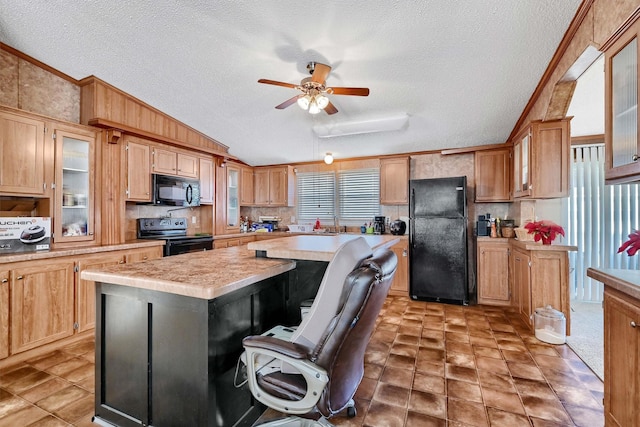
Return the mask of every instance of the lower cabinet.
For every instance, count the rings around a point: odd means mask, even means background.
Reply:
[[[402,239],[402,240],[390,248],[396,255],[398,259],[398,266],[392,283],[389,292],[391,294],[407,296],[409,292],[408,281],[409,258],[408,255],[408,239]]]
[[[75,334],[91,330],[95,327],[95,283],[80,279],[80,272],[89,268],[96,268],[128,262],[135,262],[162,257],[162,247],[140,248],[69,257],[53,258],[7,264],[0,272],[0,360],[71,336]]]
[[[478,242],[477,247],[477,276],[478,304],[499,305],[511,305],[511,296],[509,266],[509,244],[507,239],[501,239],[495,242],[491,241]]]
[[[240,246],[256,240],[256,236],[248,236],[228,238],[224,238],[220,239],[218,238],[214,239],[214,249],[217,249],[231,247]]]
[[[0,359],[8,357],[9,353],[9,309],[8,311],[9,303],[9,270],[0,271]]]
[[[511,306],[517,308],[523,321],[533,330],[532,315],[536,308],[550,306],[563,312],[566,318],[566,334],[570,335],[569,264],[567,251],[577,249],[571,246],[553,245],[547,246],[531,242],[521,242],[511,239],[478,238],[477,270],[478,284],[477,288],[479,304]]]
[[[73,335],[74,331],[74,262],[68,259],[64,260],[49,260],[45,263],[32,263],[23,265],[11,270],[10,277],[10,316],[11,354],[18,353]]]
[[[605,286],[604,297],[604,405],[605,425],[610,426],[617,426],[636,427],[640,426],[640,400],[639,396],[640,388],[640,301],[620,292]]]

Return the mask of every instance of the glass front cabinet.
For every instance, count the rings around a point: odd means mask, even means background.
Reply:
[[[227,224],[227,230],[232,231],[240,228],[240,206],[239,202],[240,192],[240,169],[234,165],[227,164],[227,210],[226,214]]]
[[[640,32],[640,12],[636,12],[622,27],[623,31],[619,31],[603,46],[605,53],[605,131],[606,154],[605,175],[606,183],[616,183],[640,180],[640,143],[638,121],[638,108],[639,86],[638,62],[639,52],[638,36]]]
[[[95,134],[70,132],[65,130],[55,130],[55,183],[56,213],[53,228],[54,243],[68,242],[89,241],[94,240],[94,201],[95,160]]]

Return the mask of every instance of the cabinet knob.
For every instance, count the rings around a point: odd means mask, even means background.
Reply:
[[[639,158],[638,154],[634,154],[632,157],[632,159],[635,163],[636,160],[637,162]]]
[[[8,279],[7,278],[3,278],[1,282],[2,283],[7,283],[8,281]]]
[[[636,324],[635,321],[631,321],[630,324],[630,325],[632,328],[636,328]]]
[[[24,279],[23,278],[23,276],[19,276],[15,279],[20,280]]]
[[[126,262],[124,260],[120,260],[119,263],[119,264],[123,264]]]

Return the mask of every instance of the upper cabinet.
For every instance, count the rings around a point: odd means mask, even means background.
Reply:
[[[78,129],[71,131],[64,129],[55,129],[55,162],[56,214],[54,222],[54,239],[56,243],[94,240],[95,166],[95,132],[90,131],[82,132]]]
[[[511,198],[511,156],[512,150],[510,146],[503,149],[475,151],[475,202],[508,202]]]
[[[638,104],[638,91],[640,90],[638,68],[639,47],[638,38],[640,31],[640,13],[636,13],[603,47],[605,52],[605,144],[606,148],[605,179],[607,183],[618,183],[636,181],[640,179],[640,143],[638,121],[639,117]]]
[[[569,188],[570,122],[570,118],[552,121],[536,121],[531,123],[518,134],[513,142],[513,198],[529,198],[533,199],[554,198],[568,197]]]
[[[241,178],[240,201],[241,206],[249,206],[254,204],[254,171],[252,167],[242,166],[241,169]]]
[[[125,144],[127,163],[127,181],[126,200],[130,201],[145,202],[150,202],[152,198],[151,195],[151,171],[150,154],[151,150],[150,145],[128,139]]]
[[[295,206],[295,199],[294,195],[295,189],[295,175],[291,166],[278,166],[276,167],[260,167],[254,168],[254,204],[257,206]]]
[[[213,160],[209,158],[200,158],[199,161],[200,183],[200,200],[201,204],[213,204],[215,187],[214,183],[215,178],[214,165]]]
[[[152,152],[153,158],[153,173],[169,175],[174,175],[197,179],[199,176],[198,171],[199,161],[197,156],[177,152],[167,149],[155,147]]]
[[[410,163],[409,157],[399,157],[395,158],[385,158],[380,160],[380,204],[385,205],[397,205],[408,204],[408,187]]]
[[[45,125],[43,121],[35,119],[0,111],[0,193],[13,193],[41,195],[45,192],[45,168],[44,139]]]
[[[218,160],[215,169],[216,182],[215,203],[216,220],[215,223],[215,234],[231,234],[240,232],[240,206],[239,202],[241,171],[241,167],[239,164],[227,161]]]

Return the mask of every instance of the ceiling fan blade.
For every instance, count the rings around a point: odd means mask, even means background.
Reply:
[[[324,109],[325,112],[330,115],[338,112],[337,108],[330,102],[329,102],[327,106]]]
[[[291,105],[295,103],[301,95],[297,95],[280,104],[275,107],[277,109],[282,109],[286,108]]]
[[[293,84],[271,80],[265,79],[259,79],[258,82],[260,83],[269,84],[273,85],[286,87],[291,88],[295,88],[298,86]]]
[[[346,95],[365,96],[369,96],[369,88],[361,88],[339,87],[331,87],[332,94],[337,95]]]
[[[320,84],[324,84],[329,73],[331,69],[331,67],[327,65],[318,63],[315,63],[313,75],[312,73],[312,81]]]

